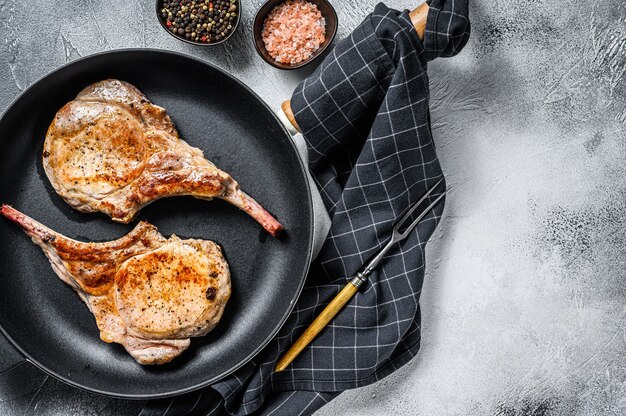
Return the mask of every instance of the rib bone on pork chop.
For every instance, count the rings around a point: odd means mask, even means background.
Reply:
[[[211,241],[195,239],[182,240],[174,235],[166,240],[154,226],[142,221],[129,233],[118,240],[102,243],[84,243],[66,237],[46,227],[7,205],[2,205],[0,213],[19,225],[46,254],[56,274],[76,291],[95,317],[102,341],[120,343],[139,364],[161,364],[169,362],[189,347],[191,337],[204,336],[216,326],[220,319],[231,293],[229,267],[219,246]]]
[[[202,151],[191,146],[181,139],[165,109],[153,104],[133,85],[119,80],[109,79],[89,85],[73,100],[60,109],[48,129],[44,143],[43,166],[54,189],[68,204],[82,212],[104,212],[117,222],[129,223],[144,206],[157,199],[170,196],[189,195],[202,199],[221,198],[245,211],[275,237],[282,229],[282,225],[258,203],[240,189],[236,181],[205,158]]]

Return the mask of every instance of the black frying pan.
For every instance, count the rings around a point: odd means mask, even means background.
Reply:
[[[245,85],[216,67],[183,55],[158,50],[122,50],[95,55],[74,62],[48,75],[23,93],[4,114],[0,122],[0,202],[8,203],[46,225],[68,236],[85,241],[105,241],[120,237],[135,226],[115,223],[102,214],[83,214],[72,209],[56,195],[43,171],[41,157],[45,132],[56,111],[90,83],[110,77],[118,78],[134,84],[156,104],[166,108],[184,139],[205,152],[205,156],[230,174],[286,227],[287,236],[279,240],[269,237],[254,220],[224,201],[200,201],[190,197],[162,199],[144,208],[139,217],[156,225],[164,236],[174,233],[184,238],[212,239],[221,245],[231,266],[233,293],[219,326],[205,337],[192,339],[191,347],[171,363],[161,366],[142,366],[134,362],[121,345],[102,343],[93,317],[74,291],[55,275],[44,255],[17,226],[0,218],[0,325],[3,332],[30,361],[52,375],[72,385],[103,394],[125,398],[155,398],[187,392],[217,381],[244,364],[267,344],[285,320],[302,288],[311,255],[312,233],[312,207],[304,167],[289,136],[267,105]]]

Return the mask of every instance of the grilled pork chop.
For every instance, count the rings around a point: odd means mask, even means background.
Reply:
[[[165,240],[156,227],[146,222],[141,222],[129,233],[120,239],[103,243],[84,243],[66,237],[46,227],[11,207],[3,204],[0,213],[20,226],[46,254],[56,274],[76,291],[95,317],[102,341],[120,343],[139,364],[166,364],[190,346],[190,337],[204,336],[216,326],[222,315],[231,291],[229,267],[218,245],[210,241],[196,239],[182,240],[174,235]]]
[[[245,211],[275,237],[282,229],[281,224],[252,198],[242,191],[236,181],[205,158],[201,150],[191,146],[181,139],[165,109],[153,104],[133,85],[119,80],[109,79],[88,86],[73,100],[60,109],[48,129],[44,145],[43,166],[54,189],[68,204],[82,212],[104,212],[117,222],[129,223],[144,206],[157,199],[170,196],[189,195],[202,199],[210,200],[215,197],[223,199]]]

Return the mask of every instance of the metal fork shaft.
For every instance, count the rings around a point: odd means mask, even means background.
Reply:
[[[430,188],[426,195],[419,200],[402,218],[394,228],[391,239],[387,243],[372,259],[367,262],[362,271],[358,273],[356,277],[360,278],[364,282],[371,273],[381,262],[383,258],[395,243],[404,240],[430,210],[446,195],[446,190],[434,200],[429,206],[425,208],[417,218],[401,233],[399,231],[400,226],[406,221],[418,205],[420,205],[423,201],[441,181],[440,180],[437,184]]]

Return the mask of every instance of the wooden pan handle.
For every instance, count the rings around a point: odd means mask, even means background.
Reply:
[[[427,3],[423,3],[417,7],[410,12],[409,11],[409,16],[414,27],[420,40],[424,40],[427,18],[429,7]]]
[[[424,40],[426,24],[429,7],[427,3],[423,3],[408,13],[414,27],[420,40]],[[290,122],[297,131],[302,132],[298,125],[296,121],[292,110],[290,104],[290,100],[287,100],[282,103],[281,107],[284,113]]]
[[[301,132],[301,130],[298,125],[295,119],[292,109],[291,110],[290,100],[287,100],[282,103],[281,107],[282,109],[289,121],[295,129],[299,132]]]

